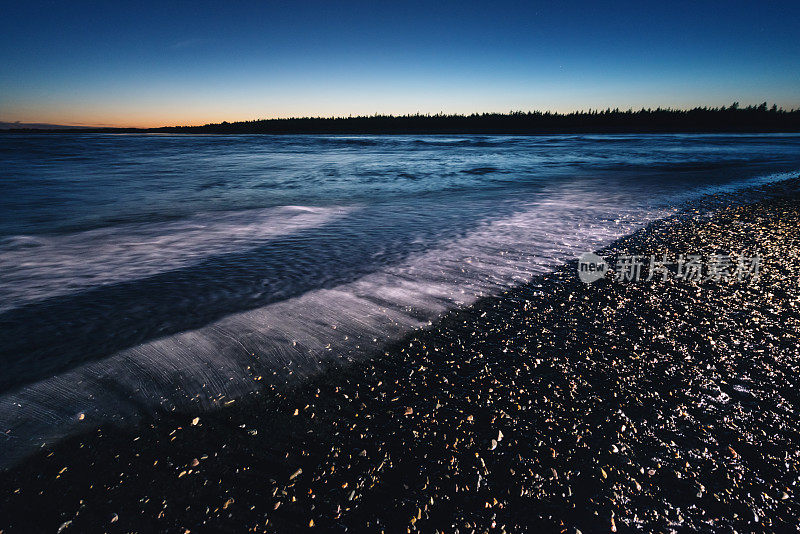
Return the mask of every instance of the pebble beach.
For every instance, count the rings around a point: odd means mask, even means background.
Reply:
[[[716,193],[609,246],[598,255],[758,254],[762,261],[758,278],[697,281],[676,278],[617,282],[612,274],[590,285],[578,280],[575,261],[519,287],[452,312],[369,359],[335,367],[301,384],[283,388],[270,384],[218,410],[201,414],[166,412],[147,418],[134,428],[86,425],[86,432],[39,451],[0,476],[0,532],[281,532],[303,530],[342,532],[736,532],[796,530],[800,507],[800,250],[800,177],[741,193]]]

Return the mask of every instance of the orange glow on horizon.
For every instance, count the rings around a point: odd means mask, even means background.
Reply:
[[[105,110],[92,110],[88,112],[52,110],[37,112],[42,110],[25,109],[14,112],[0,109],[0,122],[30,124],[48,124],[62,126],[101,128],[155,128],[177,126],[201,126],[207,124],[216,124],[226,121],[231,123],[246,121],[308,117],[324,117],[373,116],[376,112],[363,109],[343,113],[339,110],[310,109],[302,111],[298,107],[290,111],[266,113],[248,113],[242,110],[221,110],[209,113],[205,110],[194,113],[188,110],[177,113],[173,113],[132,111],[128,113],[109,113]],[[619,106],[611,104],[584,106],[514,106],[504,109],[491,108],[485,109],[454,109],[424,110],[389,108],[376,113],[386,115],[403,115],[443,113],[447,114],[496,113],[506,113],[517,110],[567,113],[610,108],[628,109],[655,108],[660,105]],[[705,106],[710,107],[723,106],[731,102],[697,102],[692,104],[668,103],[660,104],[661,108],[688,109]],[[785,109],[800,109],[800,102],[794,106],[777,104]]]

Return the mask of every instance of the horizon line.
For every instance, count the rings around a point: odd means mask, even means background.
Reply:
[[[29,121],[0,121],[0,130],[29,129],[55,129],[64,128],[87,129],[138,129],[142,130],[168,128],[194,128],[217,125],[275,121],[342,120],[350,119],[436,117],[463,118],[487,116],[539,115],[554,116],[566,116],[586,114],[657,112],[687,112],[699,110],[713,111],[759,109],[764,107],[782,113],[799,113],[800,108],[784,108],[766,100],[755,104],[741,105],[737,100],[728,105],[715,106],[699,105],[683,107],[629,107],[625,109],[618,107],[593,108],[593,107],[574,109],[568,112],[536,109],[500,111],[475,111],[470,113],[422,112],[396,114],[376,112],[370,115],[314,115],[259,118],[176,124],[161,124],[157,126],[144,126],[114,125],[106,123]]]

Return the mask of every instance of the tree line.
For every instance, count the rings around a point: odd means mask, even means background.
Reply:
[[[759,132],[800,132],[800,109],[787,110],[765,103],[741,107],[737,101],[729,106],[715,107],[696,107],[691,109],[649,108],[636,110],[604,109],[563,113],[544,111],[512,111],[508,113],[476,113],[468,115],[452,114],[375,115],[369,116],[284,118],[208,124],[197,126],[174,126],[146,129],[124,128],[75,129],[79,132],[120,132],[248,134],[509,134],[576,133]]]
[[[737,101],[729,106],[711,108],[701,107],[686,110],[665,108],[629,110],[612,109],[580,111],[569,113],[558,113],[546,111],[514,111],[507,113],[476,113],[468,115],[450,114],[379,115],[348,117],[316,117],[273,119],[211,124],[200,126],[159,128],[153,130],[167,132],[218,133],[434,133],[515,133],[523,134],[552,133],[735,132],[800,132],[800,110],[785,110],[766,103],[741,107]]]

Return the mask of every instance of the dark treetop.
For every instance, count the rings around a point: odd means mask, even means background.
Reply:
[[[75,128],[76,132],[109,132],[253,134],[459,134],[485,133],[491,134],[586,133],[658,133],[681,132],[800,132],[800,110],[785,110],[763,103],[758,106],[739,107],[738,101],[727,107],[681,110],[660,108],[622,111],[618,109],[594,110],[564,114],[538,111],[529,112],[489,113],[465,115],[407,115],[399,116],[383,115],[325,118],[317,117],[270,119],[189,126],[175,126],[145,129],[129,128]],[[31,129],[19,128],[13,131],[30,131]],[[62,132],[71,130],[58,129]]]

